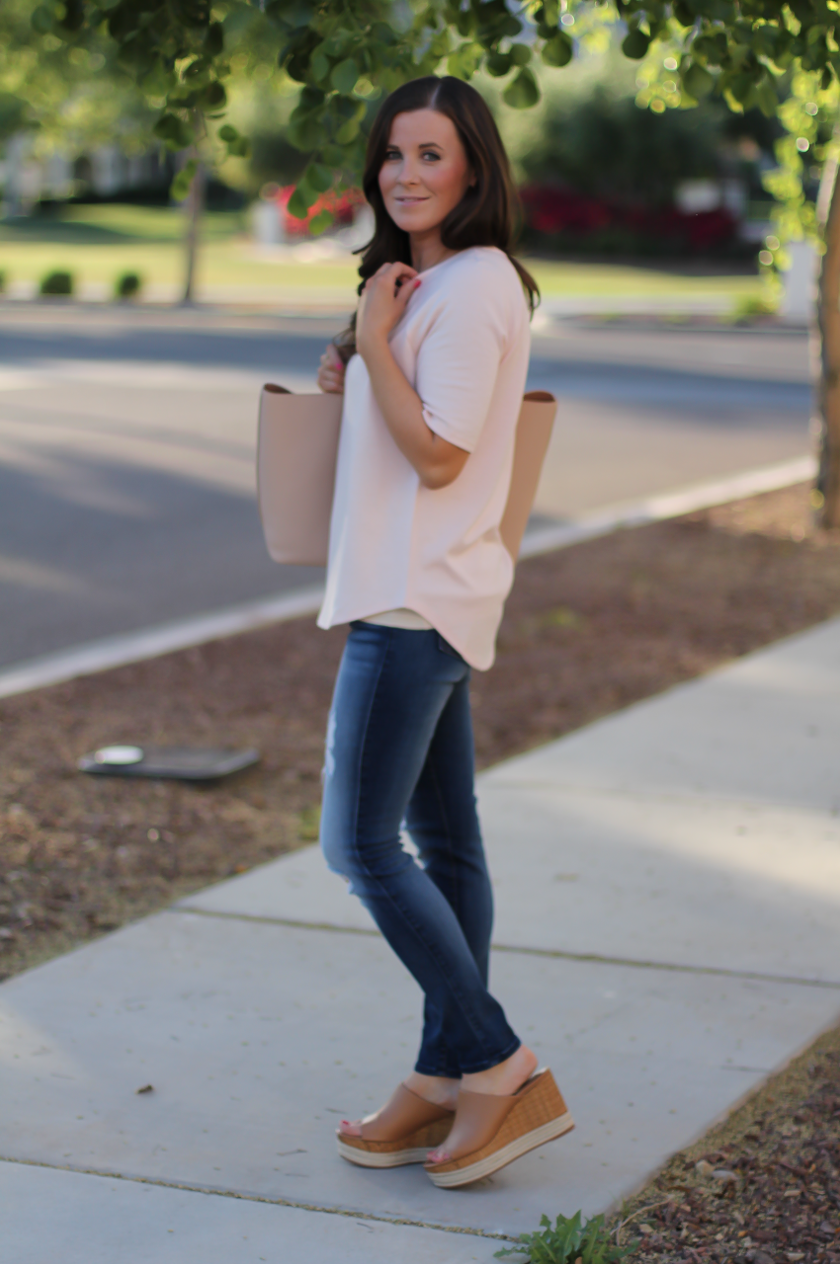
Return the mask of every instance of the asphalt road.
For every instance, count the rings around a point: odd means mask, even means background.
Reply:
[[[319,572],[273,565],[265,553],[255,504],[253,475],[257,393],[263,380],[279,380],[296,390],[312,389],[320,353],[341,320],[222,316],[212,313],[90,311],[5,304],[0,309],[0,667],[122,631],[142,628],[309,584]],[[557,518],[801,455],[808,450],[809,391],[806,338],[803,333],[762,330],[700,330],[678,325],[638,326],[562,322],[535,335],[529,385],[554,390],[562,404],[536,506],[539,514]]]

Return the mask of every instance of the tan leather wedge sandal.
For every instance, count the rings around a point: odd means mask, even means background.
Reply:
[[[550,1070],[543,1068],[535,1072],[515,1094],[508,1096],[480,1094],[462,1090],[459,1096],[453,1129],[453,1134],[462,1139],[445,1162],[426,1162],[425,1169],[434,1185],[444,1188],[454,1188],[487,1177],[526,1153],[571,1130],[575,1126]]]
[[[425,1162],[428,1152],[441,1144],[452,1129],[455,1112],[445,1107],[432,1104],[401,1083],[387,1104],[374,1114],[365,1118],[361,1124],[361,1137],[351,1136],[336,1129],[338,1153],[350,1162],[363,1166],[381,1168]]]

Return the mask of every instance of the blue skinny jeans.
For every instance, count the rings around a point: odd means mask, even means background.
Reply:
[[[353,622],[337,677],[328,729],[320,842],[329,867],[349,880],[351,889],[369,910],[386,940],[419,984],[425,995],[423,1036],[415,1070],[427,1075],[455,1078],[492,1067],[512,1055],[521,1043],[487,986],[493,903],[474,796],[474,758],[469,696],[470,667],[437,632],[400,629]],[[419,864],[403,847],[399,838],[403,822],[419,853]]]

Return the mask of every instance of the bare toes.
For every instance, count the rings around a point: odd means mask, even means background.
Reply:
[[[350,1121],[342,1120],[338,1131],[347,1136],[361,1137],[361,1121]]]

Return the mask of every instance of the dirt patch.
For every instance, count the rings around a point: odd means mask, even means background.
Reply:
[[[344,631],[317,632],[311,620],[298,620],[0,702],[0,974],[7,976],[164,905],[188,892],[265,861],[316,837],[323,736],[333,680],[344,640]],[[521,563],[500,634],[497,666],[473,679],[478,765],[493,764],[840,611],[840,539],[813,531],[807,487],[802,486],[590,542]],[[78,757],[104,744],[121,743],[259,747],[262,765],[229,781],[208,787],[87,777],[75,770]]]
[[[769,1080],[753,1098],[692,1147],[673,1157],[654,1181],[624,1207],[611,1225],[616,1239],[624,1245],[637,1237],[641,1242],[633,1260],[671,1264],[706,1261],[722,1264],[840,1264],[840,1028],[821,1037],[783,1072]]]

